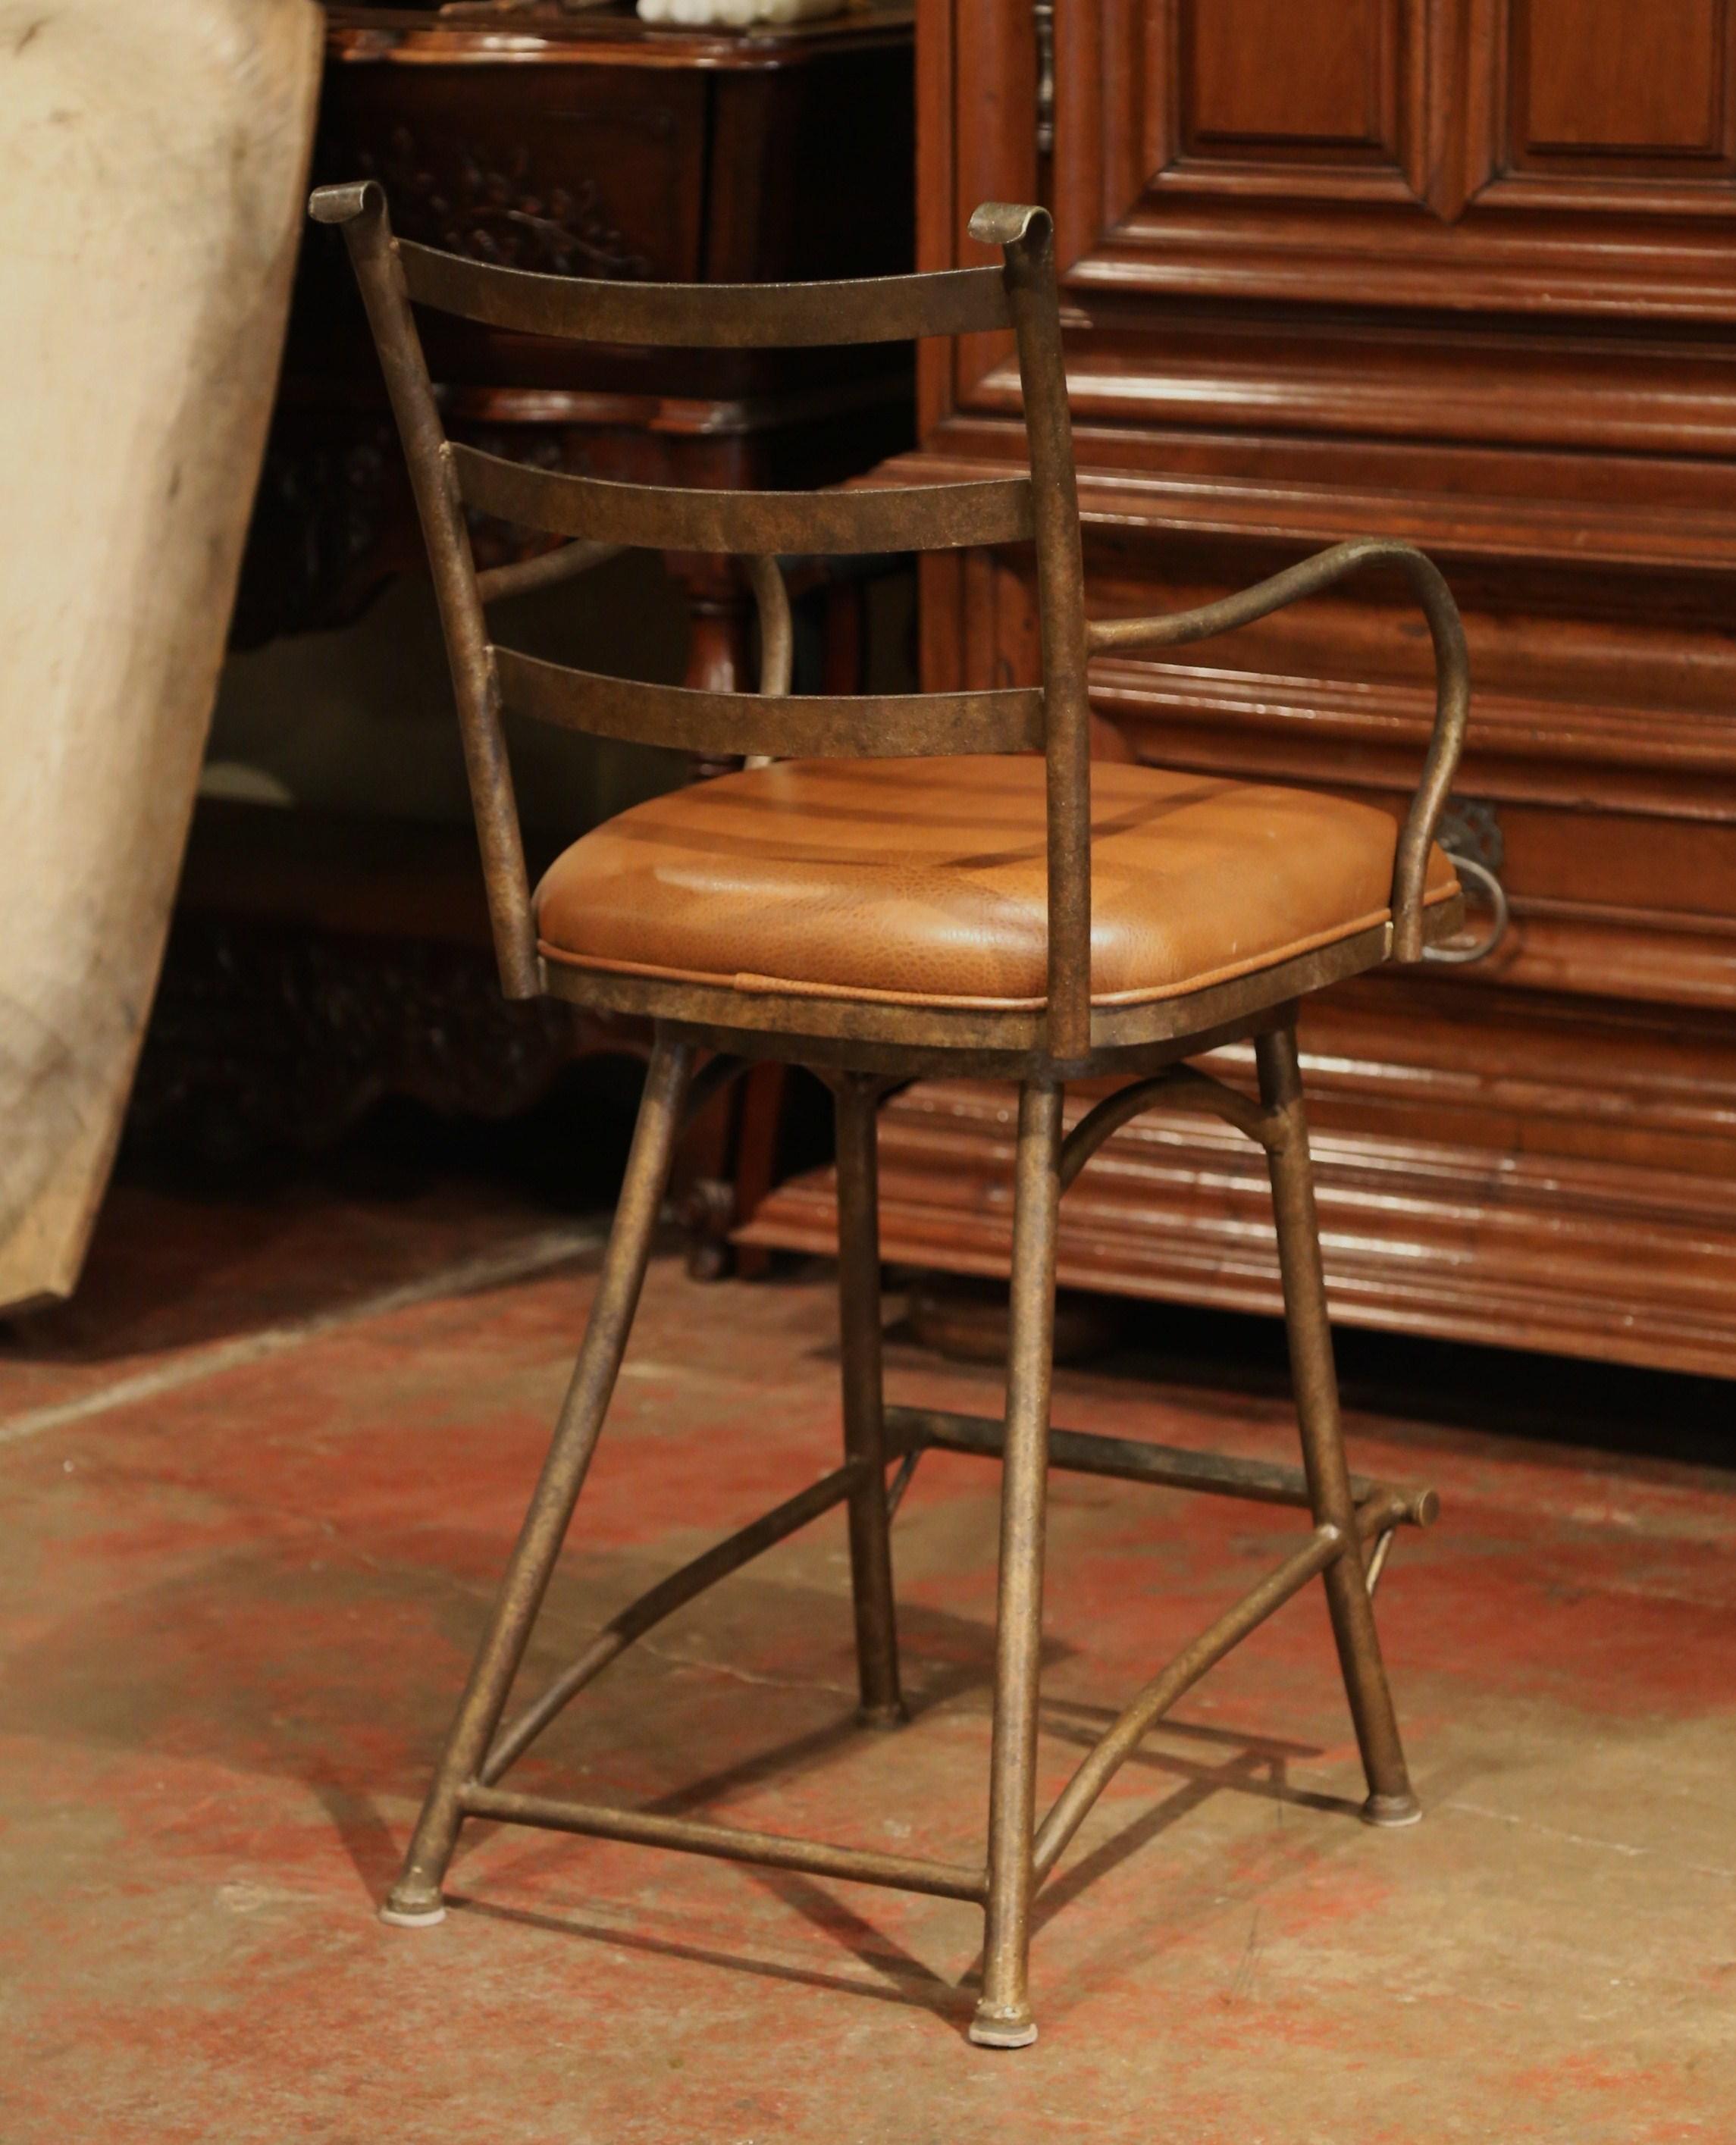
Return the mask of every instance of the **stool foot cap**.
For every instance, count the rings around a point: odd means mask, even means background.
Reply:
[[[1420,1821],[1423,1811],[1414,1794],[1407,1793],[1402,1795],[1371,1794],[1363,1805],[1361,1815],[1364,1823],[1386,1829],[1398,1829],[1414,1824]]]
[[[395,1928],[419,1929],[437,1925],[446,1919],[446,1909],[443,1902],[436,1902],[433,1906],[412,1909],[394,1906],[389,1899],[377,1909],[378,1918],[382,1923]]]
[[[970,2041],[976,2046],[998,2049],[1017,2049],[1034,2043],[1038,2037],[1038,2028],[1028,2013],[1010,2015],[986,2013],[980,2008],[967,2032]]]

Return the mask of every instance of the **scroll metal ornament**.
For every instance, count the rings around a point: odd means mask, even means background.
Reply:
[[[1436,832],[1437,844],[1448,855],[1462,882],[1469,879],[1492,910],[1490,927],[1481,938],[1463,947],[1450,942],[1424,949],[1424,959],[1447,965],[1469,965],[1489,958],[1505,938],[1510,924],[1510,908],[1506,891],[1499,874],[1504,862],[1504,838],[1494,807],[1480,799],[1449,799]]]

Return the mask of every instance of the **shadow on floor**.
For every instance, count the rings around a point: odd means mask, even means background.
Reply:
[[[1736,1385],[1724,1380],[1339,1326],[1334,1336],[1344,1405],[1349,1410],[1420,1425],[1525,1438],[1539,1443],[1724,1469],[1736,1469]],[[1199,1398],[1216,1394],[1237,1405],[1252,1398],[1287,1401],[1290,1389],[1284,1328],[1276,1318],[1140,1302],[1124,1305],[1120,1343],[1088,1366],[1094,1373]]]

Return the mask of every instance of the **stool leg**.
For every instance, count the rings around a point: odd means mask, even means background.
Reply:
[[[691,1047],[660,1034],[651,1056],[626,1173],[583,1342],[543,1469],[442,1752],[400,1877],[381,1911],[385,1920],[412,1927],[439,1920],[444,1913],[440,1890],[463,1817],[459,1798],[483,1762],[537,1616],[596,1445],[636,1307],[668,1173],[692,1059]]]
[[[882,1335],[878,1221],[876,1101],[880,1085],[871,1076],[846,1072],[838,1082],[836,1101],[841,1345],[846,1456],[867,1462],[863,1481],[849,1501],[849,1537],[861,1706],[864,1719],[875,1725],[895,1725],[905,1717],[900,1691],[884,1455]]]
[[[1027,1990],[1047,1466],[1052,1361],[1061,1095],[1058,1088],[1028,1085],[1021,1090],[1017,1154],[1001,1525],[988,1863],[989,1880],[982,1992],[969,2033],[973,2043],[986,2047],[1017,2048],[1036,2039]]]
[[[1367,1585],[1343,1440],[1337,1383],[1319,1248],[1315,1203],[1295,1033],[1289,1028],[1255,1039],[1262,1099],[1281,1116],[1282,1136],[1268,1151],[1293,1376],[1304,1462],[1316,1524],[1331,1521],[1344,1531],[1348,1547],[1324,1575],[1337,1648],[1369,1792],[1362,1814],[1373,1824],[1400,1825],[1415,1822],[1421,1812],[1410,1785]]]

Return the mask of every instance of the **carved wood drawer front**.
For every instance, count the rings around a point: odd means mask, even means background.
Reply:
[[[1068,22],[1074,64],[1057,69],[1057,190],[1069,226],[1064,257],[1079,260],[1107,243],[1105,279],[1125,271],[1228,294],[1366,297],[1365,245],[1384,256],[1399,281],[1383,295],[1389,303],[1483,303],[1529,312],[1606,308],[1692,275],[1725,318],[1736,303],[1736,282],[1716,230],[1736,214],[1736,99],[1731,93],[1734,0],[1082,0]],[[1650,259],[1611,249],[1594,219],[1614,212],[1662,226]],[[1309,255],[1325,281],[1311,291],[1300,271]],[[1100,67],[1081,70],[1082,47],[1095,33]]]
[[[583,276],[686,281],[701,275],[707,84],[698,73],[568,65],[532,68],[486,64],[377,66],[352,62],[328,69],[319,164],[377,176],[386,189],[395,231],[425,243],[529,270]]]
[[[1060,257],[1082,309],[1105,332],[1140,299],[1281,305],[1327,320],[1331,308],[1376,309],[1389,316],[1481,313],[1537,323],[1616,317],[1736,322],[1736,0],[1056,0],[1054,15],[1052,156],[1040,158],[1036,126],[1015,126],[1007,115],[1034,109],[1041,59],[1020,11],[933,0],[954,26],[953,139],[926,149],[928,201],[945,189],[953,258],[975,257],[962,233],[975,201],[1049,195],[1056,212]],[[946,387],[930,365],[930,416],[972,391],[1006,354],[989,338],[974,339]]]

